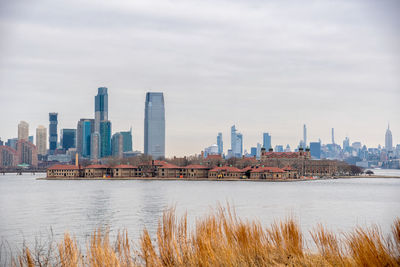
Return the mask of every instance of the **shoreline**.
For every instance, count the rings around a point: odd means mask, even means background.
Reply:
[[[323,180],[344,179],[367,178],[393,178],[398,179],[400,176],[375,175],[369,176],[342,176],[322,178],[312,178],[290,179],[249,179],[227,178],[220,179],[212,178],[175,178],[153,177],[111,177],[107,178],[97,177],[93,178],[81,177],[48,177],[36,178],[36,180],[74,180],[78,181],[81,180],[85,181],[94,180],[113,181],[124,180],[152,181],[240,181],[263,182],[293,182],[308,181]]]

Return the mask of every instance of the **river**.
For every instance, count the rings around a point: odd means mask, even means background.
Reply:
[[[38,237],[46,238],[51,230],[58,241],[66,230],[72,233],[81,241],[85,241],[96,228],[109,228],[112,236],[120,229],[127,229],[131,238],[136,241],[144,227],[154,234],[164,209],[175,205],[178,215],[188,212],[190,226],[194,225],[196,219],[206,214],[219,203],[224,205],[228,202],[234,206],[238,215],[244,219],[257,220],[267,226],[275,220],[283,219],[289,216],[296,217],[303,231],[307,232],[320,223],[338,233],[352,230],[356,225],[367,226],[374,224],[380,225],[384,233],[388,233],[395,217],[400,217],[400,179],[392,178],[365,178],[286,182],[217,181],[140,181],[136,180],[120,181],[59,181],[35,180],[45,174],[25,175],[8,174],[0,177],[0,238],[7,241],[12,246],[18,246],[24,241],[31,243]],[[389,170],[390,175],[400,176],[400,170]],[[379,174],[385,174],[385,170],[378,170]]]

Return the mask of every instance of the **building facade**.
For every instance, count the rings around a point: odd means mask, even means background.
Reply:
[[[393,149],[392,137],[392,133],[390,129],[389,124],[385,134],[385,149],[388,151],[392,151]]]
[[[120,134],[122,135],[123,141],[123,152],[126,152],[133,151],[132,136],[132,129],[131,127],[130,131],[121,131]]]
[[[310,153],[312,158],[316,159],[320,159],[321,157],[321,143],[319,142],[310,142]]]
[[[66,151],[71,148],[75,148],[76,146],[76,129],[62,129],[61,132],[60,139],[61,147]]]
[[[263,147],[268,151],[271,147],[272,149],[272,144],[271,139],[272,139],[270,134],[268,133],[263,133]]]
[[[33,166],[33,167],[37,167],[38,161],[37,150],[35,145],[28,141],[24,140],[18,140],[17,145],[17,152],[19,164],[27,164]]]
[[[223,153],[223,139],[222,134],[223,133],[219,132],[217,138],[218,154],[222,155]]]
[[[0,146],[0,166],[1,168],[14,167],[18,165],[18,155],[16,150],[8,146]]]
[[[83,157],[88,158],[90,157],[91,147],[91,135],[94,131],[94,119],[80,119],[77,124],[77,135],[76,139],[77,153]]]
[[[40,125],[36,130],[36,144],[38,155],[42,155],[43,156],[47,154],[47,130],[44,126]]]
[[[111,156],[111,122],[109,121],[101,121],[100,124],[100,156],[101,158]]]
[[[49,150],[50,154],[54,154],[54,152],[57,148],[58,136],[57,130],[58,122],[58,113],[49,113]]]
[[[163,158],[165,157],[165,115],[164,98],[163,93],[159,92],[148,92],[146,95],[145,108],[144,131],[144,155],[151,155],[154,159]]]
[[[23,121],[21,121],[18,125],[18,140],[24,140],[28,141],[29,139],[29,124],[27,122]]]
[[[123,139],[123,135],[120,133],[116,133],[112,135],[111,143],[112,155],[113,157],[122,158],[123,156],[123,144],[124,146]]]
[[[107,121],[108,119],[108,94],[107,90],[109,90],[105,87],[102,87],[98,88],[98,93],[95,97],[95,132],[100,132],[100,122],[103,121]]]

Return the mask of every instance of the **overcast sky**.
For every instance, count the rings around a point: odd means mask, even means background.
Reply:
[[[144,105],[146,91],[164,91],[166,114],[166,156],[195,154],[215,142],[218,131],[223,133],[225,152],[230,146],[230,126],[235,124],[244,137],[244,146],[248,150],[262,140],[262,132],[271,132],[273,146],[278,144],[296,146],[302,137],[302,124],[307,124],[309,141],[330,142],[331,127],[335,128],[336,142],[341,144],[347,134],[351,142],[360,141],[371,148],[383,143],[388,121],[392,130],[394,145],[400,142],[400,1],[348,1],[247,1],[172,0],[131,1],[39,0],[33,1],[1,0],[0,5],[0,138],[4,140],[17,136],[17,123],[23,119],[30,124],[30,133],[34,135],[37,125],[48,126],[48,112],[59,112],[59,128],[76,128],[78,119],[94,117],[94,97],[99,86],[109,87],[109,118],[114,132],[133,128],[133,148],[143,151]]]

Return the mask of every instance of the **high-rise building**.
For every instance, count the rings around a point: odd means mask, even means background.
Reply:
[[[4,143],[0,138],[0,146],[3,146],[4,144]]]
[[[86,158],[90,157],[91,149],[91,135],[94,131],[94,119],[81,119],[78,121],[77,128],[77,137],[76,139],[77,153]]]
[[[385,149],[388,151],[392,151],[393,149],[392,139],[392,135],[389,124],[388,123],[388,127],[386,131],[385,138]]]
[[[343,149],[346,153],[346,151],[349,152],[350,146],[350,142],[349,137],[346,137],[343,141]]]
[[[251,150],[250,154],[252,157],[256,157],[257,155],[257,147],[251,147],[251,148],[250,152]]]
[[[58,113],[49,113],[49,150],[50,154],[54,154],[54,152],[57,148],[58,135],[57,134],[58,117]]]
[[[18,125],[18,140],[24,140],[28,141],[29,135],[29,124],[27,122],[23,121],[21,121]]]
[[[307,129],[305,123],[303,126],[303,143],[305,149],[307,146]]]
[[[101,121],[100,124],[100,156],[101,158],[109,156],[111,156],[111,122],[109,121]]]
[[[71,148],[75,148],[76,146],[76,129],[63,129],[61,130],[60,139],[61,147],[66,151]]]
[[[259,159],[260,159],[261,155],[261,149],[262,147],[260,143],[257,143],[257,149],[256,158]]]
[[[222,155],[223,153],[223,141],[222,134],[223,133],[219,132],[217,138],[218,154]]]
[[[243,153],[243,135],[240,133],[238,133],[236,128],[234,124],[231,128],[231,149],[233,156],[238,158],[242,157]]]
[[[14,167],[18,165],[18,155],[16,150],[8,146],[0,146],[0,167],[4,168],[5,167]]]
[[[111,140],[112,156],[120,158],[124,157],[123,156],[123,152],[124,138],[122,134],[120,133],[114,133]]]
[[[276,145],[275,148],[275,152],[284,152],[284,150],[283,145]]]
[[[20,164],[27,164],[36,167],[38,162],[37,150],[35,145],[34,145],[30,142],[26,140],[20,139],[22,140],[18,140],[17,145],[17,152],[19,163]]]
[[[310,153],[312,158],[316,159],[320,159],[321,157],[321,143],[319,142],[310,142]]]
[[[37,151],[38,155],[42,155],[42,156],[47,154],[47,130],[44,126],[40,125],[36,130],[36,143]]]
[[[272,139],[270,134],[268,133],[263,133],[263,147],[268,151],[271,147],[272,149],[272,145],[271,140]]]
[[[332,144],[335,144],[334,132],[334,128],[332,128],[332,133],[331,131],[332,139]]]
[[[159,92],[148,92],[146,95],[145,109],[144,130],[144,154],[151,155],[154,159],[161,158],[165,158],[165,115],[164,100],[163,93]]]
[[[7,146],[13,148],[11,149],[17,150],[17,144],[18,138],[11,138],[10,140],[9,138],[5,144]]]
[[[34,141],[34,136],[33,135],[28,137],[28,141],[32,143],[33,145]]]
[[[99,132],[94,132],[91,134],[90,141],[91,142],[90,149],[91,149],[90,154],[90,159],[93,160],[98,160],[100,155],[100,136]]]
[[[132,138],[132,128],[128,131],[123,131],[119,133],[122,135],[123,141],[123,152],[133,151]]]
[[[103,121],[107,121],[108,119],[108,97],[107,88],[105,87],[101,87],[99,88],[98,89],[98,93],[95,97],[95,132],[100,132],[100,122]]]

